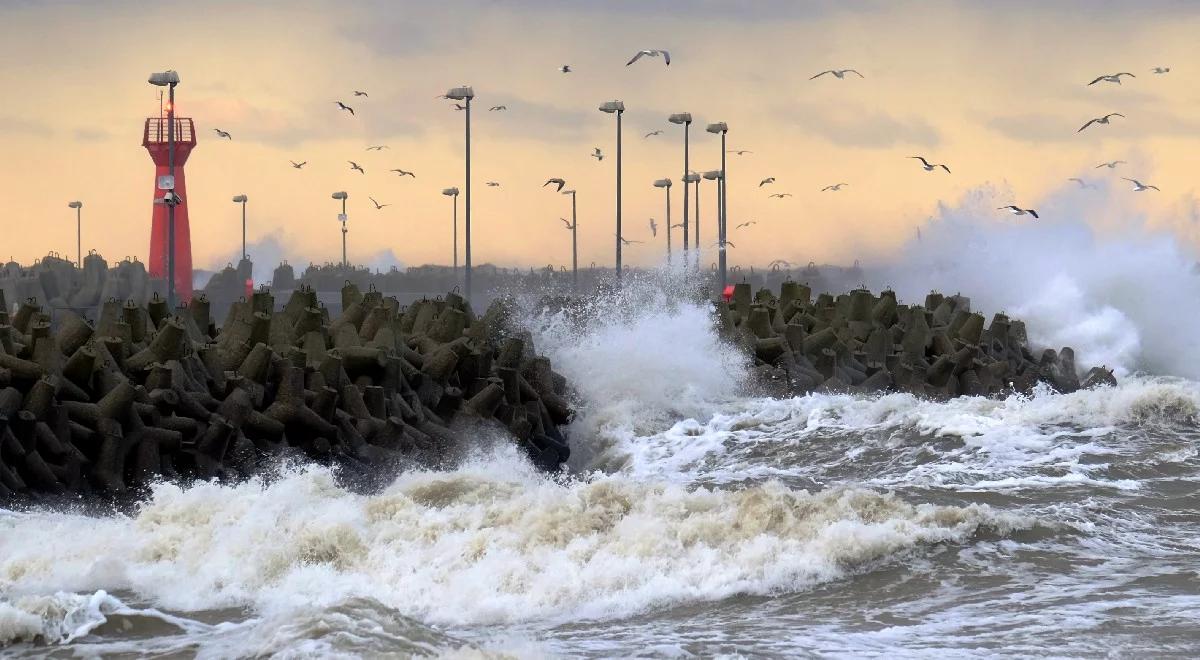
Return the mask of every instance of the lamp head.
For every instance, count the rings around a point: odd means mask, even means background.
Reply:
[[[73,209],[78,209],[82,207],[82,202],[78,201],[71,201],[68,206]]]
[[[699,174],[695,173],[689,173],[682,179],[684,183],[694,183],[699,182],[701,178]]]
[[[232,201],[235,203],[244,203],[248,201],[248,197],[243,194],[232,197]]]
[[[460,190],[456,187],[451,187],[442,190],[442,194],[446,196],[450,196],[454,197],[459,195]]]
[[[336,200],[344,200],[348,199],[348,194],[344,191],[339,191],[332,194],[332,198]]]
[[[690,124],[692,121],[692,117],[691,113],[683,112],[685,113],[679,113],[671,114],[668,119],[669,122],[675,124]]]
[[[661,188],[670,188],[672,185],[672,181],[668,178],[665,178],[654,181],[653,186]]]
[[[622,101],[616,100],[606,102],[599,106],[599,110],[608,113],[620,113],[624,111],[625,107]]]
[[[565,190],[560,194],[568,195],[572,195],[576,194],[576,190],[574,189],[568,189],[570,190]]]
[[[472,87],[464,85],[450,89],[446,94],[446,98],[456,100],[467,100],[472,99],[475,95]]]
[[[717,180],[722,178],[722,174],[720,170],[712,170],[703,173],[703,178],[707,180]]]
[[[172,86],[177,85],[180,81],[178,73],[174,69],[161,72],[151,73],[147,81],[151,84],[157,86]]]
[[[710,133],[716,134],[721,133],[727,133],[728,127],[725,122],[717,122],[709,124],[706,128],[706,131]]]

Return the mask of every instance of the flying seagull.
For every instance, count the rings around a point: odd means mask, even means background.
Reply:
[[[748,227],[757,224],[757,222],[755,221],[749,221],[737,225],[736,224],[735,229],[739,229],[744,227]]]
[[[377,145],[375,146],[371,146],[366,149],[366,151],[379,151],[390,148],[386,145]]]
[[[303,161],[298,163],[295,161],[289,161],[294,169],[301,169],[306,165],[307,161]]]
[[[363,91],[355,90],[353,93],[354,96],[359,97],[369,97],[368,93],[367,93]]]
[[[930,163],[924,156],[910,156],[909,159],[916,159],[921,161],[923,169],[926,171],[933,171],[937,168],[940,167],[948,173],[951,172],[945,164]]]
[[[559,217],[559,220],[564,223],[566,229],[571,230],[575,229],[575,226],[564,218]]]
[[[335,101],[335,104],[341,109],[347,111],[352,115],[355,115],[355,112],[353,108],[344,104],[343,102],[339,101]]]
[[[781,199],[785,197],[789,197],[793,196],[792,194],[788,193],[777,193],[769,195],[769,197],[774,198],[779,198]]]
[[[1007,210],[1015,215],[1025,215],[1027,214],[1033,216],[1036,220],[1039,216],[1035,209],[1023,209],[1013,205],[1008,205],[1006,206],[1000,207],[996,210]]]
[[[461,111],[466,110],[466,106],[462,104],[454,103],[454,107],[456,111]]]
[[[1151,71],[1155,74],[1163,74],[1167,73],[1171,71],[1170,67],[1154,67]]]
[[[661,130],[654,130],[644,135],[644,138],[648,138],[652,136],[660,135],[664,132]]]
[[[662,56],[667,66],[669,66],[671,62],[670,55],[668,51],[660,49],[643,49],[627,62],[626,66],[629,66],[644,56],[653,57],[657,57]]]
[[[500,187],[501,183],[494,181],[487,181],[485,185],[489,187]]]
[[[775,177],[768,177],[761,180],[759,184],[760,188],[768,184],[772,184],[776,181]]]
[[[359,171],[361,173],[365,174],[365,170],[359,165],[353,161],[346,161],[351,165],[351,169]]]
[[[1121,80],[1120,77],[1126,75],[1132,77],[1136,77],[1134,74],[1126,72],[1115,73],[1117,74],[1106,75],[1102,75],[1096,78],[1089,83],[1088,86],[1095,84],[1102,81],[1121,84]]]
[[[1098,118],[1094,118],[1090,120],[1077,130],[1077,133],[1087,128],[1093,124],[1103,124],[1108,125],[1110,122],[1110,118],[1114,116],[1125,118],[1124,114],[1116,113],[1110,113]]]
[[[840,191],[841,187],[848,185],[848,183],[839,183],[827,186],[821,189],[823,191]]]
[[[680,223],[671,225],[672,228],[682,228],[685,226],[686,222],[685,222]]]
[[[556,192],[561,192],[561,191],[565,185],[565,180],[561,178],[549,178],[543,185],[543,187],[552,184],[556,184]]]
[[[749,153],[754,153],[749,150],[727,150],[727,153],[732,153],[739,156]]]
[[[593,153],[590,155],[598,160],[596,161],[602,161],[604,157],[603,153],[599,147],[595,147]]]
[[[657,230],[658,226],[653,218],[649,218],[649,227],[653,238],[657,236]]]
[[[572,72],[572,69],[570,65],[563,65],[558,68],[559,73],[568,73]]]
[[[390,172],[395,172],[401,177],[405,176],[409,176],[415,179],[415,175],[413,172],[401,169],[391,169]]]
[[[372,197],[367,197],[375,206],[376,210],[380,210],[385,207],[392,205],[390,204],[381,204]]]
[[[1147,190],[1152,189],[1156,191],[1161,191],[1156,186],[1144,184],[1139,181],[1135,179],[1121,177],[1125,180],[1132,182],[1134,185],[1134,192],[1142,192]]]
[[[228,139],[231,140],[231,135],[230,133],[217,128],[212,129],[217,133],[220,138]]]
[[[725,251],[727,247],[732,247],[736,248],[736,245],[730,241],[726,240],[723,246],[719,241],[711,246],[716,248],[720,251]]]
[[[1067,180],[1069,181],[1076,182],[1081,189],[1092,189],[1096,187],[1079,178],[1072,177]]]
[[[489,111],[503,111],[507,110],[507,106],[503,105],[497,105],[489,108]]]
[[[618,236],[617,238],[621,241],[623,245],[627,246],[635,243],[639,244],[644,243],[644,241],[632,240],[626,239],[622,237]]]
[[[1105,162],[1100,164],[1095,167],[1095,169],[1106,167],[1110,169],[1114,169],[1117,165],[1126,163],[1126,161],[1120,160],[1113,160],[1115,161]]]
[[[847,73],[853,73],[857,75],[861,78],[865,78],[861,73],[854,69],[843,69],[841,70],[829,70],[823,71],[811,77],[810,80],[812,80],[827,74],[831,74],[839,79],[844,79]]]

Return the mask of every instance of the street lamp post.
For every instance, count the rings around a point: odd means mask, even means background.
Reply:
[[[232,202],[241,204],[242,218],[242,242],[243,244],[242,259],[248,259],[247,246],[247,231],[246,208],[246,203],[248,199],[247,195],[242,194],[233,197]]]
[[[451,187],[442,190],[442,194],[453,198],[453,274],[456,285],[458,281],[458,243],[457,239],[458,235],[457,224],[457,198],[460,192],[457,187]]]
[[[599,108],[602,112],[616,114],[616,229],[615,262],[617,282],[620,283],[622,276],[622,141],[621,137],[622,117],[625,107],[622,101],[614,100],[602,104]]]
[[[174,91],[180,80],[178,73],[173,70],[152,73],[148,79],[149,84],[168,87],[168,174],[170,178],[170,189],[164,194],[163,201],[168,207],[168,216],[167,285],[167,298],[169,307],[173,309],[175,305],[175,251],[176,247],[175,232],[175,206],[180,202],[174,192],[175,158],[175,146]]]
[[[465,103],[465,250],[465,262],[464,293],[467,300],[471,300],[472,282],[472,255],[471,222],[471,126],[470,118],[471,102],[475,94],[471,86],[461,86],[449,90],[445,96],[450,99],[461,100]]]
[[[684,180],[685,184],[683,194],[683,230],[682,235],[683,261],[685,269],[688,264],[689,240],[688,226],[689,190],[687,184],[687,177],[690,171],[689,166],[689,135],[692,118],[690,112],[671,114],[667,121],[676,124],[682,124],[684,128]],[[696,236],[696,247],[699,248],[699,237]]]
[[[71,208],[76,210],[77,218],[77,259],[79,268],[82,268],[81,235],[81,214],[82,202],[78,201],[71,201],[68,206]]]
[[[695,261],[697,272],[700,270],[701,256],[700,217],[700,185],[701,177],[698,173],[688,172],[682,179],[686,190],[689,184],[695,184],[695,219],[693,244],[695,252]],[[686,229],[688,218],[685,212],[683,223]]]
[[[569,194],[572,200],[571,205],[572,210],[571,217],[572,247],[572,291],[577,293],[578,287],[577,244],[577,224],[576,201],[576,190],[572,189],[561,192],[565,195]]]
[[[720,287],[723,292],[727,284],[727,266],[726,251],[727,229],[727,182],[726,159],[726,136],[729,128],[725,122],[718,122],[707,125],[706,131],[710,133],[721,135],[721,159],[720,178],[718,182],[720,206],[719,211],[719,253],[718,257],[720,276]]]
[[[666,198],[666,221],[668,266],[672,261],[671,229],[670,190],[672,183],[671,178],[665,178],[654,181],[653,186],[664,189]],[[684,225],[686,229],[686,214]]]
[[[721,216],[721,210],[723,207],[723,188],[721,184],[723,178],[721,170],[712,170],[703,173],[703,179],[716,182],[717,186],[717,202],[716,206],[718,211],[717,226],[718,241],[717,246],[719,251],[718,262],[723,262],[724,248],[724,235],[723,222]],[[699,192],[697,192],[697,199],[699,199]],[[724,283],[721,288],[724,289]],[[698,230],[696,235],[699,236]]]
[[[342,264],[343,268],[348,267],[347,248],[347,222],[348,218],[346,210],[346,202],[348,198],[348,194],[344,191],[340,191],[332,193],[332,198],[341,201],[341,212],[337,218],[341,224],[342,242]]]

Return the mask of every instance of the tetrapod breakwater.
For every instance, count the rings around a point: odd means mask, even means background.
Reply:
[[[348,284],[341,289],[343,314],[332,319],[309,288],[295,289],[281,308],[266,290],[233,304],[223,324],[215,324],[204,296],[173,310],[156,295],[145,305],[111,298],[102,304],[95,324],[67,309],[53,320],[32,297],[21,303],[12,315],[0,290],[0,498],[55,493],[117,495],[132,494],[160,479],[238,479],[271,466],[287,455],[337,465],[350,477],[387,479],[406,467],[436,466],[488,438],[506,438],[523,446],[537,466],[555,470],[570,454],[563,428],[573,416],[566,382],[522,335],[510,330],[508,304],[498,300],[480,317],[457,293],[401,306],[395,299]]]
[[[765,287],[754,292],[749,283],[735,284],[730,300],[718,302],[716,311],[721,335],[742,346],[753,359],[755,382],[767,395],[784,396],[820,391],[875,393],[898,390],[932,398],[996,395],[1013,391],[1027,393],[1041,383],[1063,392],[1117,383],[1111,370],[1095,365],[1080,376],[1072,347],[1046,348],[1035,353],[1029,342],[1025,323],[998,312],[988,322],[983,315],[972,311],[969,297],[930,292],[922,305],[901,304],[892,290],[876,294],[861,288],[836,296],[824,292],[816,296],[806,283],[783,281],[777,293]]]

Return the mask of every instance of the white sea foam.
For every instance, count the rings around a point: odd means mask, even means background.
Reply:
[[[607,452],[625,473],[643,478],[725,482],[793,475],[812,476],[835,464],[854,464],[865,450],[892,447],[892,452],[938,452],[937,459],[902,462],[905,470],[884,475],[864,473],[865,482],[893,486],[929,483],[966,488],[994,489],[1006,486],[1045,487],[1089,484],[1124,489],[1136,489],[1136,483],[1126,480],[1109,481],[1092,476],[1107,464],[1081,458],[1125,454],[1130,448],[1118,428],[1132,423],[1145,426],[1193,423],[1200,411],[1200,384],[1185,380],[1130,376],[1117,386],[1060,394],[1041,386],[1030,396],[1012,394],[1005,398],[962,397],[940,403],[906,394],[868,395],[813,394],[787,399],[745,399],[727,404],[704,421],[684,420],[663,431],[613,444]],[[813,453],[826,447],[844,448],[844,454]],[[947,446],[938,439],[956,441]],[[895,446],[898,438],[908,447]]]

